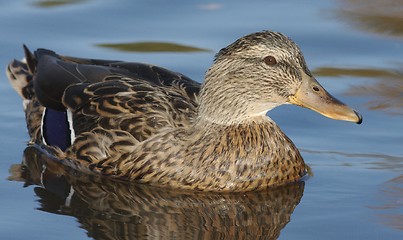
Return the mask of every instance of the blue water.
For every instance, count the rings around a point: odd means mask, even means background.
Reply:
[[[37,6],[38,1],[21,1],[3,0],[0,12],[0,66],[3,73],[7,63],[14,58],[21,58],[23,54],[21,46],[24,42],[32,49],[44,47],[65,55],[152,63],[183,73],[198,81],[202,81],[204,73],[211,63],[216,51],[242,36],[259,30],[268,29],[282,32],[291,37],[300,46],[311,69],[325,88],[344,102],[356,109],[365,117],[362,125],[327,119],[309,110],[291,106],[282,106],[269,113],[300,149],[305,160],[311,167],[314,175],[306,181],[302,198],[291,214],[289,222],[281,229],[279,239],[403,239],[403,60],[403,32],[398,30],[403,24],[403,5],[390,1],[352,1],[344,0],[322,1],[233,1],[229,2],[169,1],[101,1],[68,1],[63,5],[51,7]],[[34,190],[34,186],[23,187],[23,182],[8,179],[10,166],[20,163],[28,138],[21,101],[3,74],[0,78],[0,210],[0,239],[89,239],[93,230],[84,228],[75,215],[51,213],[41,209],[41,198]],[[178,43],[212,50],[208,52],[178,53],[135,53],[97,47],[98,43],[117,43],[138,41],[158,41]],[[325,68],[331,68],[337,72],[337,76],[321,72]],[[363,70],[353,74],[347,70]],[[382,74],[376,74],[371,70],[378,70]]]

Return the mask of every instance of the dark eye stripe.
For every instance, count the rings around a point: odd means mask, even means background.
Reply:
[[[264,58],[264,61],[266,65],[272,66],[276,64],[277,62],[275,58],[276,57],[270,56],[268,56]]]

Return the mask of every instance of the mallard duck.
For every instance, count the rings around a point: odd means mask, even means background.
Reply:
[[[24,106],[31,143],[41,147],[57,162],[69,168],[85,173],[116,179],[178,189],[237,192],[264,189],[300,180],[306,173],[307,166],[296,146],[266,114],[270,110],[280,105],[289,103],[308,108],[330,118],[361,123],[363,118],[355,111],[330,95],[313,77],[298,46],[289,38],[279,32],[263,31],[242,37],[218,52],[211,67],[207,70],[204,82],[200,84],[181,74],[160,67],[139,63],[66,57],[45,49],[39,49],[32,53],[25,47],[25,61],[12,61],[6,70],[12,85],[24,100]]]

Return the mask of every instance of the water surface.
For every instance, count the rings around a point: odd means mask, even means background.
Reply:
[[[403,60],[403,1],[350,0],[316,1],[234,1],[228,2],[169,1],[99,1],[83,0],[44,1],[34,0],[18,1],[4,0],[0,11],[0,64],[3,73],[7,63],[14,58],[21,58],[23,42],[33,49],[43,47],[71,56],[139,61],[162,66],[185,74],[198,81],[202,81],[204,73],[211,63],[216,51],[244,35],[265,29],[283,32],[299,44],[310,68],[320,82],[334,95],[360,112],[365,117],[362,125],[327,119],[309,110],[291,106],[282,106],[269,113],[300,149],[305,160],[312,167],[313,175],[306,182],[259,193],[224,195],[184,194],[140,187],[116,186],[86,178],[56,179],[57,192],[34,185],[39,184],[38,173],[42,172],[41,166],[32,165],[28,181],[19,168],[28,139],[20,99],[8,83],[4,73],[0,79],[0,149],[0,204],[2,212],[0,219],[0,234],[3,239],[65,239],[164,238],[168,236],[179,239],[202,238],[325,239],[403,239]],[[172,49],[147,52],[103,47],[99,44],[145,43],[168,43],[207,51],[184,51]],[[68,203],[65,198],[71,186],[79,190]]]

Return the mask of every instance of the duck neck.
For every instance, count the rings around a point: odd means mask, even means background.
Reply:
[[[265,115],[260,115],[252,117],[244,118],[239,118],[241,117],[235,118],[233,116],[233,112],[232,114],[228,113],[228,119],[232,120],[223,120],[220,118],[210,118],[204,115],[201,117],[199,116],[194,123],[193,126],[196,129],[229,129],[242,128],[246,126],[257,126],[261,127],[266,126],[266,127],[275,126],[277,129],[278,127],[272,119]]]
[[[267,102],[254,94],[257,87],[253,78],[241,71],[237,72],[226,71],[230,63],[224,60],[214,63],[211,68],[206,72],[205,80],[202,85],[199,97],[198,113],[197,117],[199,120],[216,124],[227,125],[242,124],[257,118],[265,117],[267,112],[280,104]],[[246,83],[249,87],[245,87]]]

